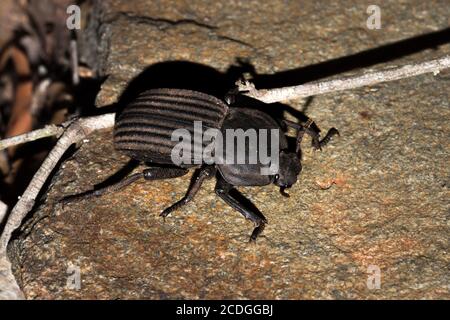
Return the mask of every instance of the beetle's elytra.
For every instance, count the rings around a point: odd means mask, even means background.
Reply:
[[[138,160],[163,164],[172,164],[171,152],[176,143],[170,139],[174,129],[187,129],[193,136],[193,121],[202,121],[204,129],[211,128],[220,129],[228,110],[228,106],[220,100],[212,96],[194,91],[175,89],[154,89],[143,92],[133,101],[127,105],[117,119],[114,132],[114,140],[115,148]]]
[[[267,220],[261,212],[238,192],[235,186],[260,186],[272,183],[280,187],[280,192],[288,197],[284,190],[291,187],[296,181],[301,170],[300,155],[300,143],[305,133],[311,136],[313,148],[319,149],[329,142],[330,138],[339,132],[332,127],[321,141],[320,131],[313,121],[309,120],[303,125],[282,119],[285,128],[264,112],[242,106],[232,108],[218,98],[203,93],[181,89],[152,89],[142,93],[129,103],[117,117],[114,133],[114,144],[116,149],[135,159],[146,163],[151,166],[142,172],[134,174],[115,185],[62,199],[65,203],[78,199],[84,199],[117,190],[139,179],[154,180],[173,178],[187,174],[189,168],[197,167],[192,182],[186,194],[181,200],[164,210],[160,215],[164,217],[192,200],[205,179],[216,177],[215,193],[229,205],[255,224],[255,228],[252,233],[250,239],[255,240],[265,227]],[[204,130],[212,128],[222,132],[228,129],[257,130],[268,134],[264,142],[274,138],[269,133],[271,129],[281,133],[276,137],[278,168],[276,172],[262,174],[263,163],[228,163],[221,161],[213,163],[188,164],[174,165],[171,154],[177,142],[171,139],[174,130],[183,129],[194,135],[194,121],[201,121]],[[287,126],[297,130],[297,150],[289,150],[286,135]],[[261,152],[259,145],[255,147],[246,143],[241,151],[247,158],[252,150],[257,148],[256,153]],[[193,152],[189,155],[192,159],[197,155]],[[225,144],[235,142],[224,139]]]

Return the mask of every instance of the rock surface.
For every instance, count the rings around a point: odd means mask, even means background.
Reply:
[[[9,249],[17,278],[28,299],[96,298],[105,299],[149,298],[154,299],[198,298],[213,299],[349,299],[358,298],[391,299],[450,299],[450,190],[450,123],[450,78],[447,72],[436,76],[426,75],[371,87],[320,96],[304,101],[291,101],[289,105],[313,118],[323,131],[335,125],[342,134],[321,152],[312,152],[308,140],[303,143],[303,171],[289,198],[283,198],[274,186],[239,189],[268,217],[269,225],[255,245],[247,242],[252,225],[214,195],[214,181],[207,181],[193,202],[169,216],[165,222],[157,215],[166,207],[182,197],[189,183],[190,176],[160,182],[139,182],[119,192],[61,208],[54,203],[63,196],[87,190],[111,176],[125,165],[129,159],[113,150],[110,131],[95,134],[61,165],[40,206],[29,219]],[[96,28],[88,30],[99,41],[96,52],[99,73],[108,76],[97,99],[99,107],[116,102],[131,80],[151,65],[158,64],[134,88],[167,84],[196,86],[202,84],[209,90],[217,89],[213,85],[231,85],[237,58],[248,60],[259,74],[270,74],[295,68],[301,71],[284,73],[285,77],[262,77],[261,85],[291,80],[293,84],[347,71],[384,61],[383,50],[319,65],[324,61],[347,56],[407,38],[448,28],[450,11],[447,1],[384,1],[381,7],[382,30],[367,30],[367,5],[355,0],[332,4],[325,1],[266,1],[233,1],[226,5],[217,1],[207,5],[200,1],[179,1],[170,5],[165,2],[109,0],[96,7]],[[404,64],[450,53],[449,43],[403,57],[401,52],[420,47],[424,41],[418,41],[387,50],[395,60],[390,64]],[[379,289],[372,287],[371,277],[379,269],[381,277]],[[194,62],[205,66],[184,63],[171,65],[163,62],[180,60]],[[79,272],[81,282],[79,288],[72,282]]]

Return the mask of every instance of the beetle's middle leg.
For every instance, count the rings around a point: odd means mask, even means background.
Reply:
[[[255,228],[251,234],[250,241],[255,241],[257,237],[261,234],[265,227],[267,220],[261,212],[247,199],[240,194],[234,187],[219,176],[217,179],[217,183],[215,189],[216,194],[229,205],[233,208],[239,212],[246,218],[250,220],[255,224]]]
[[[173,211],[183,206],[192,200],[199,190],[201,186],[205,179],[210,179],[208,178],[214,177],[216,170],[214,166],[207,166],[200,169],[194,174],[194,179],[191,184],[185,196],[180,200],[171,206],[162,211],[160,215],[165,218],[168,215]]]

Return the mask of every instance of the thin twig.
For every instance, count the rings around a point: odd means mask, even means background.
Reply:
[[[6,215],[8,207],[7,206],[4,202],[0,201],[0,226],[3,220]]]
[[[421,74],[430,73],[438,74],[442,70],[450,67],[450,56],[448,55],[438,59],[432,60],[416,64],[406,65],[397,68],[375,72],[369,72],[359,76],[305,84],[296,86],[278,88],[274,89],[265,89],[257,90],[251,82],[246,81],[242,82],[240,81],[236,83],[240,92],[245,95],[267,103],[271,103],[317,95],[326,93],[358,88],[364,86],[416,76]]]
[[[17,283],[15,278],[11,270],[11,263],[7,257],[5,252],[5,254],[0,254],[0,300],[18,300],[25,299],[24,295]]]
[[[20,199],[14,207],[9,215],[2,233],[0,237],[0,298],[19,299],[23,299],[24,297],[12,273],[11,264],[7,256],[7,246],[12,234],[21,224],[26,215],[30,212],[35,203],[35,200],[44,184],[59,161],[68,148],[73,144],[82,141],[87,135],[96,130],[108,128],[114,126],[114,113],[81,119],[74,122],[66,129],[33,178]]]
[[[75,39],[71,39],[70,44],[70,55],[72,74],[72,83],[74,86],[79,84],[79,68],[78,53],[77,42]]]
[[[25,143],[52,136],[57,136],[61,135],[64,131],[64,126],[48,125],[43,128],[35,130],[30,132],[2,140],[0,140],[0,150],[2,150],[14,146]]]
[[[68,148],[73,144],[82,141],[87,135],[96,130],[112,127],[114,124],[114,113],[109,114],[79,119],[71,124],[65,131],[34,176],[27,188],[13,209],[8,219],[0,239],[0,253],[6,249],[7,244],[10,239],[12,232],[20,226],[21,222],[26,215],[33,207],[37,196],[49,175]]]
[[[32,98],[30,110],[33,115],[38,115],[44,106],[45,105],[45,101],[47,97],[47,91],[52,82],[50,78],[46,78],[44,79],[38,83],[34,91]]]

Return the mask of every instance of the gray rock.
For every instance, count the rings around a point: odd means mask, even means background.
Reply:
[[[438,76],[426,75],[371,87],[315,97],[304,111],[324,130],[335,125],[342,134],[321,152],[313,152],[306,140],[303,145],[303,171],[289,198],[283,198],[274,186],[241,189],[267,216],[269,224],[256,244],[246,243],[252,226],[213,194],[214,181],[208,181],[193,202],[162,221],[158,216],[161,210],[182,197],[189,183],[189,176],[166,181],[140,182],[114,194],[61,207],[54,204],[62,196],[87,190],[109,177],[129,161],[113,149],[110,131],[95,134],[71,157],[64,162],[54,178],[42,204],[22,228],[22,232],[9,248],[16,276],[28,299],[59,298],[140,298],[163,299],[190,298],[311,299],[392,299],[449,299],[449,164],[450,105],[449,76],[444,73]],[[240,1],[225,5],[219,2],[206,5],[201,1],[171,3],[143,1],[108,0],[97,6],[97,31],[89,30],[98,42],[96,53],[99,74],[109,75],[96,100],[99,106],[115,103],[130,81],[148,66],[168,61],[183,60],[207,65],[223,76],[238,57],[250,60],[258,74],[268,74],[312,65],[425,33],[447,28],[450,9],[446,1],[382,2],[382,30],[366,29],[366,5],[356,0],[332,4],[328,2]],[[450,53],[450,47],[447,43],[433,51],[426,50],[395,60],[393,64],[415,62]],[[371,266],[381,271],[380,289],[369,289]],[[306,101],[293,101],[288,104],[298,110],[304,110]],[[81,282],[79,289],[70,284],[79,269]],[[302,75],[309,79],[320,75]]]

